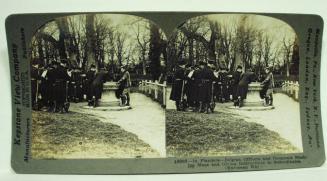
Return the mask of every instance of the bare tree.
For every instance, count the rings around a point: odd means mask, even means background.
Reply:
[[[126,35],[121,32],[117,31],[116,34],[116,39],[115,37],[116,43],[116,54],[118,62],[118,65],[121,66],[122,64],[123,54],[124,56],[125,43],[126,39]]]
[[[149,33],[142,32],[141,29],[141,25],[143,28],[146,27],[147,31],[150,31],[148,26],[144,26],[144,24],[149,24],[146,20],[146,23],[142,18],[138,18],[138,21],[135,22],[136,26],[137,27],[133,29],[135,34],[136,34],[136,40],[138,44],[138,46],[140,50],[141,54],[142,70],[143,75],[146,75],[146,68],[147,64],[146,59],[147,61],[146,54],[146,53],[148,50],[149,45],[150,41]]]
[[[216,54],[215,49],[216,41],[218,37],[217,35],[218,29],[219,28],[217,23],[207,20],[207,23],[209,23],[210,31],[211,33],[209,37],[209,40],[206,39],[205,34],[206,33],[200,33],[191,29],[188,29],[187,26],[180,26],[179,29],[182,33],[184,33],[187,38],[189,39],[193,39],[202,43],[202,45],[206,48],[208,55],[209,59],[212,60],[216,61]]]
[[[86,40],[87,40],[85,53],[87,62],[86,60],[84,67],[85,65],[86,69],[89,69],[92,64],[96,66],[99,69],[97,61],[96,63],[95,51],[96,45],[94,23],[95,15],[93,14],[87,14],[86,17]]]
[[[283,64],[284,64],[286,76],[289,77],[290,73],[289,71],[291,58],[292,54],[291,54],[292,52],[293,42],[290,40],[284,37],[283,40],[283,51],[282,49],[284,57],[283,61],[284,60]]]
[[[266,34],[264,38],[263,55],[264,63],[267,68],[269,65],[269,61],[271,60],[272,56],[271,47],[272,43],[272,39],[268,36]]]
[[[243,66],[244,71],[250,67],[252,66],[253,54],[254,54],[255,42],[257,31],[248,21],[248,17],[249,16],[246,15],[242,16],[237,29],[236,37],[235,37],[237,41],[237,53],[240,54],[241,60],[241,62]]]

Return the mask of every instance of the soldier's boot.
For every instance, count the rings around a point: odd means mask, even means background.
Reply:
[[[180,106],[180,101],[175,101],[176,110],[179,111],[181,111]]]
[[[198,106],[195,102],[194,105],[192,106],[194,106],[192,111],[195,112],[199,111],[198,110]]]
[[[264,101],[264,106],[269,106],[269,101],[270,103],[269,99],[269,96],[265,96]]]
[[[54,103],[53,113],[54,111],[54,113],[59,111],[58,104],[56,100]]]
[[[92,100],[88,100],[88,106],[91,106],[92,104]]]
[[[235,99],[234,102],[234,106],[237,107],[239,106],[239,102],[238,99]]]
[[[130,106],[130,97],[128,92],[126,95],[126,106]]]
[[[204,113],[205,111],[205,106],[202,101],[201,103],[200,101],[199,107],[199,111],[200,113]]]
[[[210,113],[209,110],[210,107],[208,103],[206,103],[205,106],[205,110],[206,114],[209,114]]]
[[[59,111],[59,113],[63,114],[64,112],[64,107],[62,106],[60,106]]]
[[[240,109],[243,105],[243,102],[240,96],[239,96],[237,100],[238,102],[238,106]]]
[[[94,102],[94,107],[98,107],[99,105],[99,99],[95,99]]]
[[[94,95],[92,98],[92,105],[95,109],[96,105],[96,100]]]
[[[54,105],[51,103],[49,103],[48,107],[47,112],[52,112],[53,110]]]
[[[126,104],[126,97],[123,93],[121,96],[121,106],[125,106]]]
[[[271,93],[269,96],[269,105],[272,106],[273,104],[273,95]]]

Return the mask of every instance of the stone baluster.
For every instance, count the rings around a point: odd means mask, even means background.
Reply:
[[[166,97],[166,81],[163,82],[163,88],[162,86],[163,90],[162,93],[163,91],[163,107],[166,107],[166,100],[167,102]]]
[[[295,99],[298,100],[299,96],[299,84],[297,80],[295,83]]]
[[[158,90],[159,84],[157,80],[154,82],[154,99],[157,100],[158,100]]]

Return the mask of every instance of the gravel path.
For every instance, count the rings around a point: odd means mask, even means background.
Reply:
[[[71,111],[77,111],[75,112],[90,114],[95,116],[104,122],[109,122],[115,124],[119,126],[126,131],[130,132],[136,135],[140,139],[150,145],[152,149],[158,151],[161,157],[166,157],[165,140],[165,112],[160,105],[153,101],[145,95],[138,93],[131,93],[131,105],[132,109],[127,110],[115,111],[105,111],[94,109],[87,109],[83,108],[86,103],[79,103],[71,105]]]

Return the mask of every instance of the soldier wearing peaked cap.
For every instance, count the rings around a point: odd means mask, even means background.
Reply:
[[[263,87],[260,92],[260,97],[265,100],[265,105],[272,105],[273,103],[273,94],[274,80],[272,71],[272,67],[266,67],[265,69],[266,77],[261,83],[262,86],[263,84]]]
[[[39,65],[37,61],[35,59],[33,62],[32,60],[31,73],[31,88],[32,108],[35,109],[36,109],[36,104],[38,101],[39,85],[40,76]]]
[[[121,106],[130,106],[130,93],[131,81],[130,74],[128,70],[128,66],[127,65],[123,65],[122,67],[121,65],[121,71],[122,75],[118,82],[118,89],[116,92],[116,97],[121,99]]]
[[[186,78],[185,71],[185,60],[184,62],[183,60],[178,62],[178,66],[176,68],[174,72],[173,79],[172,90],[170,96],[170,100],[171,100],[175,101],[176,109],[179,111],[183,110],[185,107],[184,103],[183,99],[185,92],[185,82]]]
[[[234,103],[235,107],[236,106],[242,107],[244,99],[246,99],[248,90],[248,85],[255,79],[255,75],[253,70],[251,69],[241,75],[240,80],[238,84],[237,93],[237,99]]]
[[[103,70],[103,68],[96,72],[93,80],[90,86],[90,94],[92,98],[91,103],[91,104],[93,107],[97,107],[99,104],[99,99],[101,99],[103,90],[103,84],[105,81],[105,77],[107,73],[104,68]]]
[[[86,96],[86,97],[88,101],[88,106],[90,106],[94,104],[92,98],[92,88],[91,90],[92,83],[95,78],[96,72],[96,66],[92,64],[90,67],[90,68],[86,73],[85,77],[86,77],[84,89]]]
[[[220,102],[225,103],[223,102],[229,101],[230,97],[229,99],[229,90],[228,92],[229,84],[228,73],[226,68],[221,68],[221,69],[218,76],[218,91]]]
[[[66,60],[62,60],[61,62],[54,71],[54,80],[55,78],[54,86],[54,90],[55,96],[54,94],[55,100],[55,111],[57,112],[63,113],[64,111],[64,104],[66,100],[67,102],[67,96],[68,90],[67,92],[68,86],[68,82],[70,79],[70,77],[67,70],[67,62]]]
[[[209,102],[210,104],[212,93],[213,95],[212,88],[212,83],[215,78],[213,70],[212,70],[208,67],[206,62],[202,61],[200,63],[200,70],[197,75],[196,80],[197,85],[199,90],[198,90],[199,110],[201,112],[205,112],[209,113]]]
[[[241,78],[242,72],[242,66],[238,65],[240,66],[237,66],[236,71],[233,73],[232,78],[232,83],[231,87],[232,85],[233,95],[232,94],[233,98],[234,101],[237,100],[237,90],[238,84]]]

